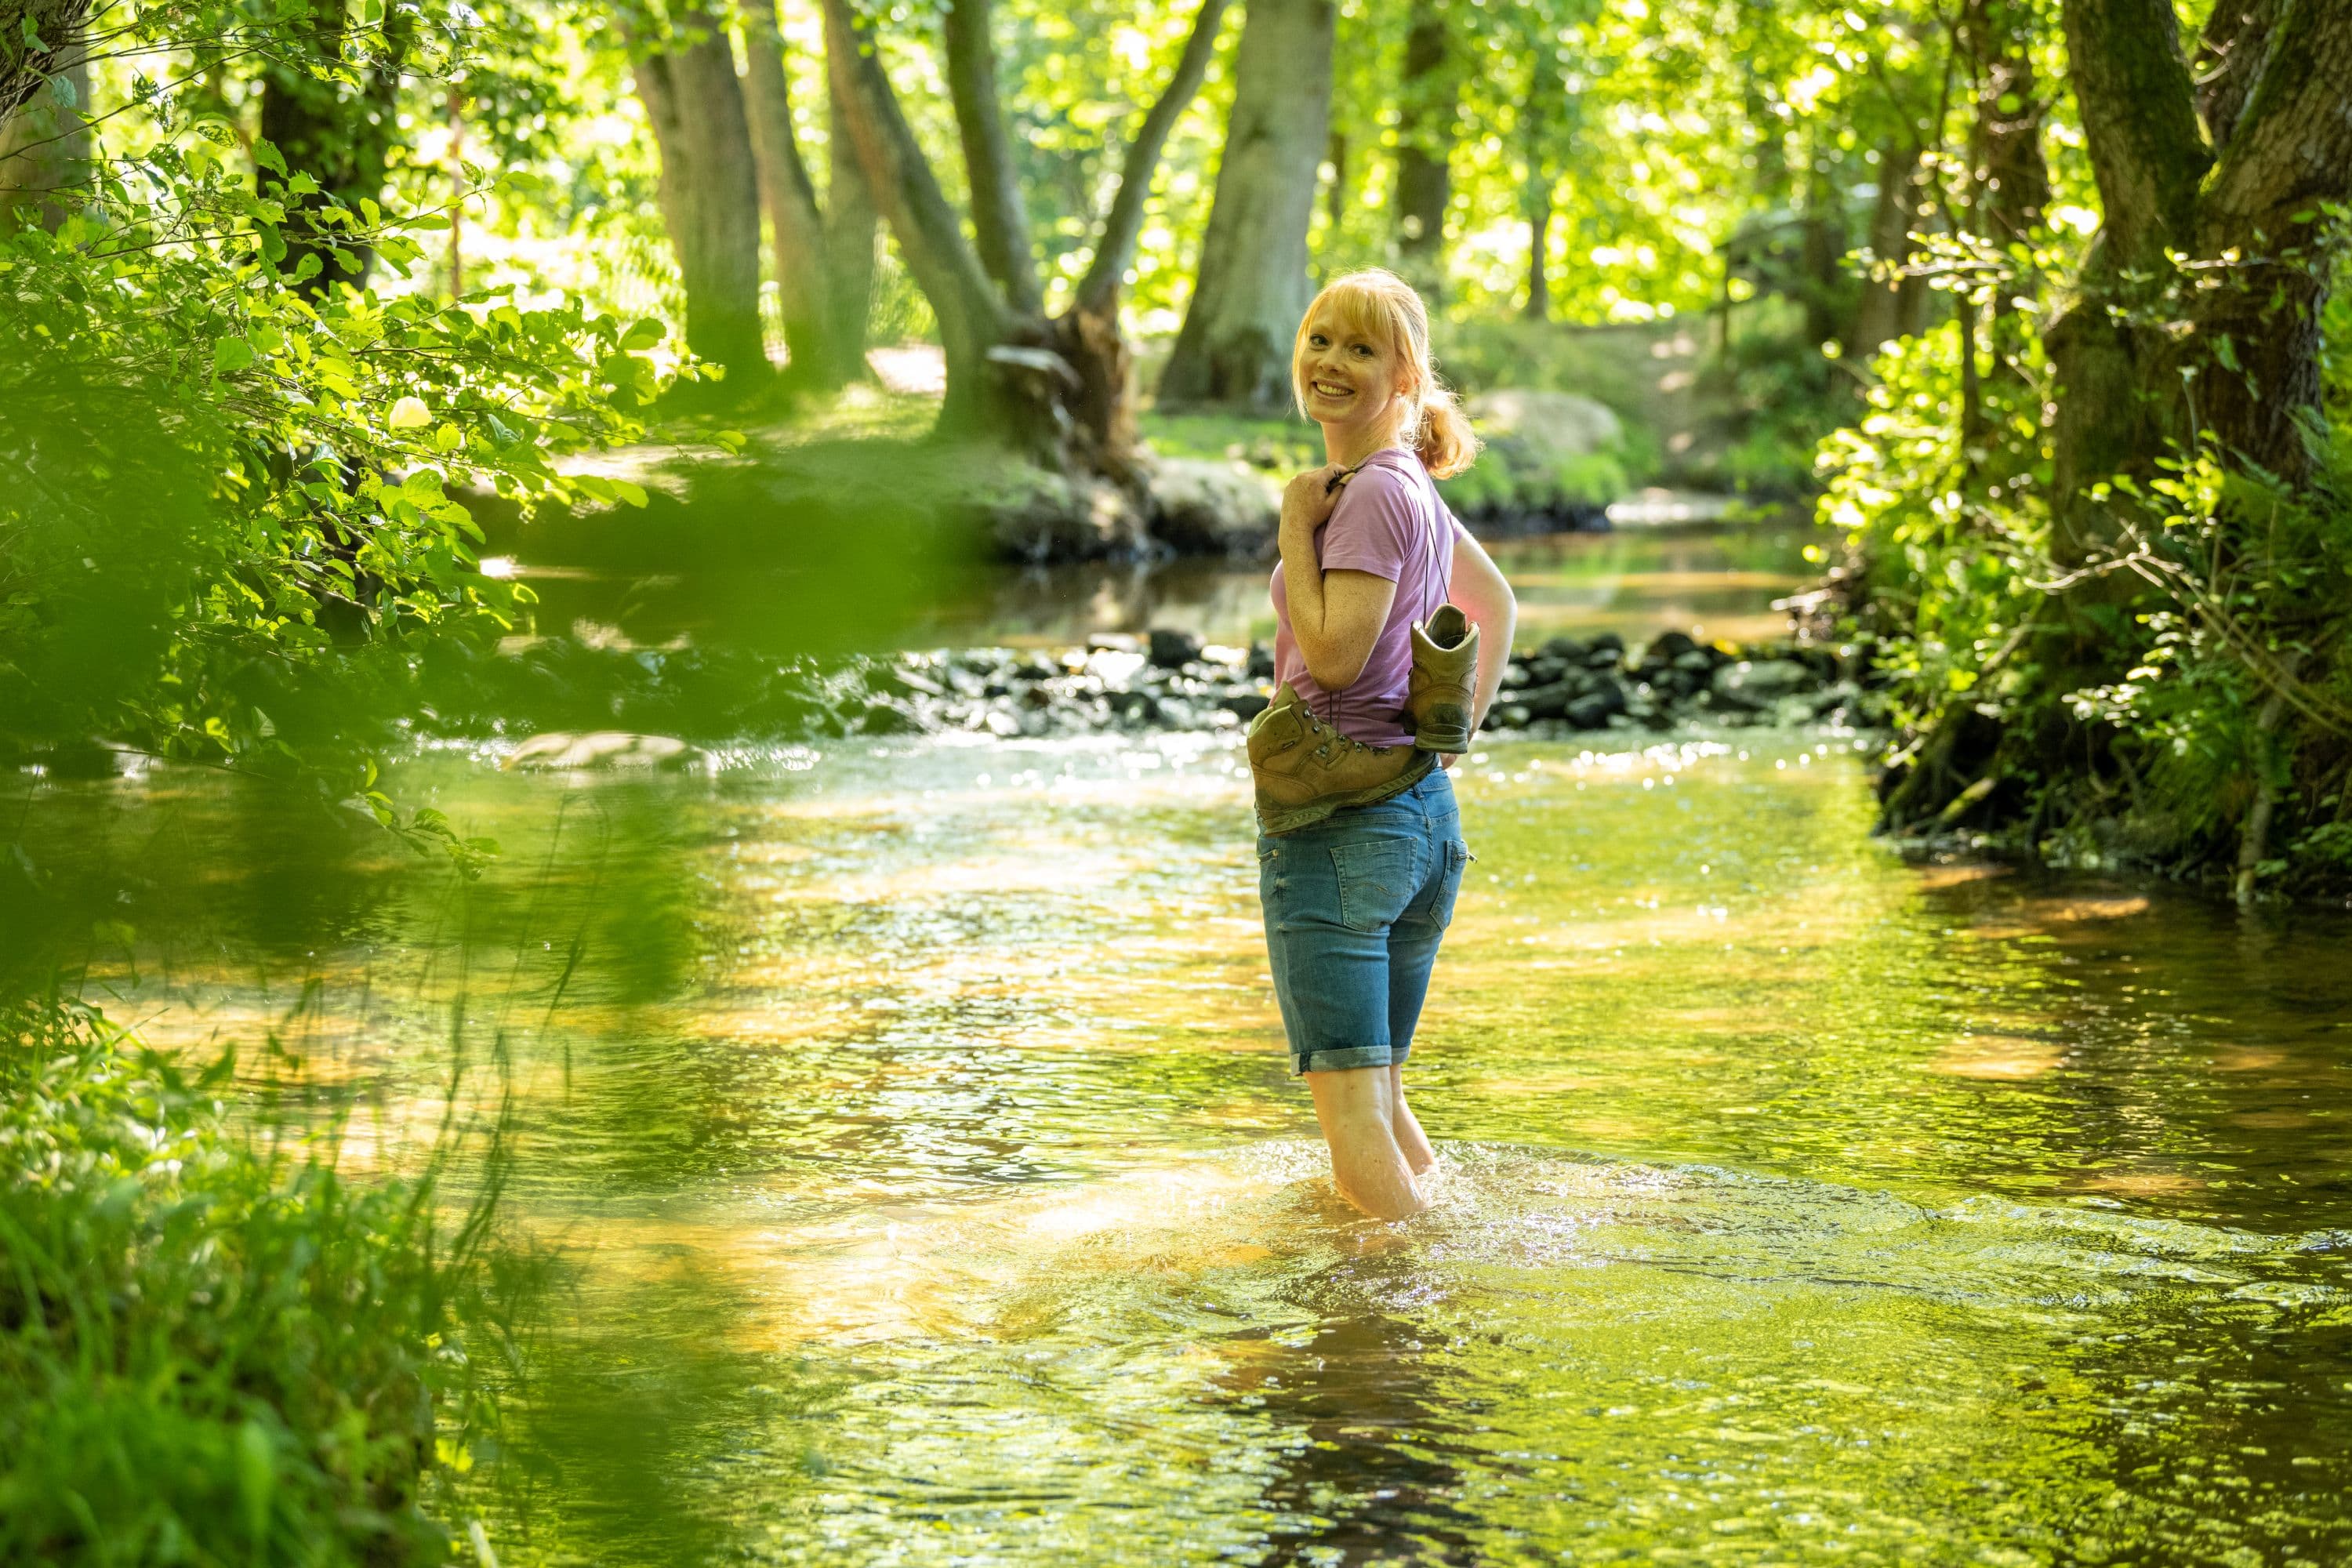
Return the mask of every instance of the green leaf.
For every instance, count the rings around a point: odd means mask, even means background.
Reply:
[[[648,500],[647,493],[644,488],[631,481],[614,479],[609,481],[614,494],[626,504],[641,509],[646,507]]]
[[[257,166],[268,169],[284,177],[289,174],[288,167],[281,153],[268,139],[257,138],[253,144],[252,154]]]
[[[217,375],[231,374],[252,365],[257,358],[252,346],[243,337],[222,338],[215,342],[213,354],[214,373]]]
[[[405,430],[424,427],[433,422],[431,413],[422,400],[413,395],[407,395],[397,399],[390,412],[387,423],[393,430]]]
[[[637,321],[624,331],[619,341],[619,346],[625,351],[640,350],[652,347],[663,341],[667,334],[665,324],[654,318],[645,318]]]

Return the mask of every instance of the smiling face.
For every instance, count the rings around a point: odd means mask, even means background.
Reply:
[[[1294,353],[1294,379],[1306,416],[1324,426],[1328,436],[1341,432],[1383,431],[1400,423],[1407,411],[1403,396],[1407,367],[1381,326],[1378,312],[1342,293],[1318,300],[1303,327]]]

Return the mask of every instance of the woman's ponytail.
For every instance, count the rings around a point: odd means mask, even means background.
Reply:
[[[1469,420],[1451,392],[1432,374],[1421,394],[1414,450],[1433,478],[1449,478],[1469,468],[1481,446]]]

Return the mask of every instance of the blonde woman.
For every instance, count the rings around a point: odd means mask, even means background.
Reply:
[[[1412,288],[1391,273],[1370,269],[1333,280],[1314,300],[1295,340],[1291,379],[1300,410],[1322,428],[1328,464],[1294,479],[1284,494],[1274,597],[1277,702],[1252,731],[1252,761],[1259,785],[1261,889],[1270,963],[1294,1071],[1307,1079],[1340,1194],[1375,1218],[1398,1219],[1428,1206],[1419,1184],[1436,1158],[1407,1100],[1402,1075],[1434,962],[1468,859],[1447,770],[1414,746],[1414,630],[1451,602],[1475,629],[1460,642],[1473,732],[1493,701],[1515,631],[1516,602],[1499,570],[1445,508],[1432,481],[1465,468],[1476,451],[1468,422],[1433,371],[1425,307]]]

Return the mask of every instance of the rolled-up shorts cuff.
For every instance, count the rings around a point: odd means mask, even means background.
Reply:
[[[1410,1055],[1411,1046],[1401,1048],[1376,1046],[1318,1050],[1291,1054],[1291,1068],[1293,1077],[1313,1072],[1386,1068],[1404,1065]]]

